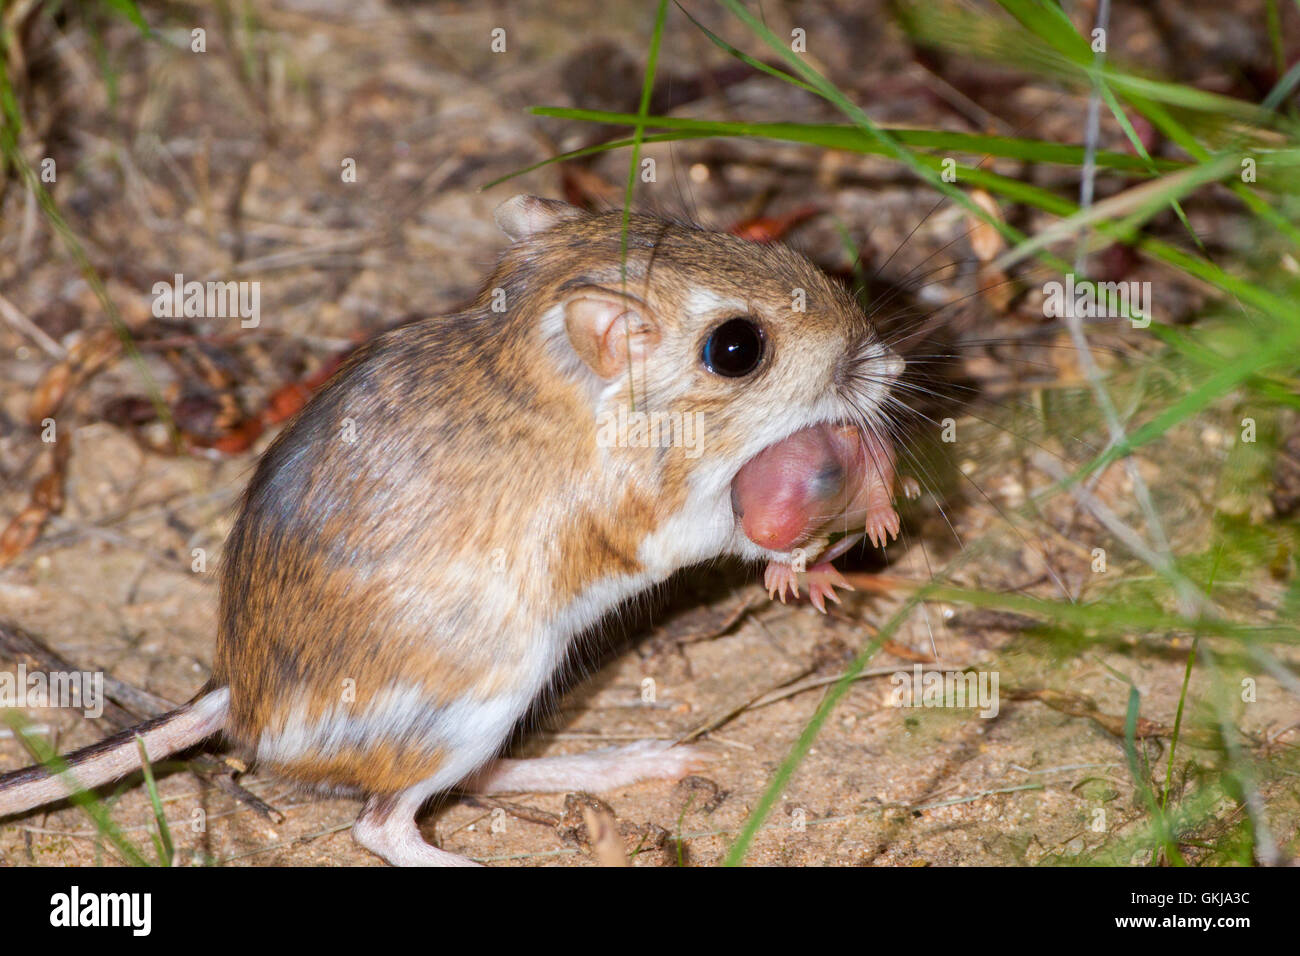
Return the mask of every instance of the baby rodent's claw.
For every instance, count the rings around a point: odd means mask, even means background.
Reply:
[[[867,516],[865,529],[867,536],[875,547],[882,548],[887,544],[891,537],[897,538],[901,527],[901,520],[897,512],[891,507],[873,509]]]
[[[826,563],[815,566],[807,572],[810,600],[820,613],[826,614],[825,600],[829,599],[837,604],[842,603],[835,590],[838,586],[847,590],[855,590],[833,565]]]
[[[841,603],[835,588],[854,590],[835,567],[826,561],[805,571],[811,603],[822,613],[826,613],[825,600],[829,599],[836,603]],[[800,597],[798,582],[799,574],[790,565],[772,561],[766,568],[764,582],[770,599],[780,599],[784,605],[787,587],[796,599]]]
[[[790,565],[773,561],[769,563],[765,570],[764,584],[770,599],[775,599],[779,598],[782,604],[786,604],[786,590],[789,589],[795,599],[800,597],[797,574]]]
[[[910,500],[914,500],[919,498],[921,494],[921,487],[916,479],[911,476],[901,476],[899,479],[899,488],[904,497]]]

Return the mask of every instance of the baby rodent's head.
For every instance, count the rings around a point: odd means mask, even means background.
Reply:
[[[700,424],[701,448],[691,471],[707,471],[709,481],[725,487],[744,463],[762,450],[806,427],[839,422],[886,433],[882,409],[891,383],[902,370],[902,360],[883,343],[849,293],[802,256],[778,244],[765,245],[655,217],[630,215],[625,233],[622,212],[590,214],[561,202],[519,195],[498,208],[497,221],[514,242],[484,289],[480,306],[503,294],[511,309],[537,318],[544,346],[557,367],[586,386],[598,417],[621,407],[647,413],[692,414]],[[671,451],[661,451],[658,461],[680,457]]]

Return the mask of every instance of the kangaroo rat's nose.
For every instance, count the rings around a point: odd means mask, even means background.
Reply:
[[[848,384],[855,376],[877,380],[893,380],[899,378],[905,370],[906,362],[900,354],[882,343],[872,339],[863,348],[844,354],[835,365],[834,380],[839,385]]]
[[[875,361],[884,374],[892,378],[897,378],[902,375],[906,367],[906,363],[902,356],[887,347],[883,347],[883,355]]]

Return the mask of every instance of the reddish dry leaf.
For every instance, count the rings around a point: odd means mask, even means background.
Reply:
[[[28,503],[9,523],[0,534],[0,567],[6,566],[28,549],[36,539],[51,514],[56,514],[62,511],[65,501],[64,489],[67,466],[71,448],[71,439],[65,436],[61,441],[55,442],[49,471],[35,483]]]
[[[891,640],[886,640],[881,645],[881,649],[899,658],[910,662],[921,663],[935,663],[935,658],[929,654],[917,651]]]
[[[286,420],[298,412],[307,402],[315,391],[325,384],[351,353],[351,349],[334,356],[314,374],[302,380],[284,386],[271,395],[261,416],[266,425],[272,425]]]
[[[108,365],[121,351],[121,343],[113,328],[105,327],[92,333],[72,347],[67,358],[48,369],[33,392],[28,411],[28,421],[37,426],[45,419],[55,415],[71,391]]]
[[[267,428],[291,418],[334,373],[353,350],[349,349],[332,357],[314,375],[283,386],[271,393],[261,411],[247,416],[243,415],[232,393],[223,387],[201,392],[188,392],[170,405],[170,414],[186,451],[211,450],[230,455],[246,452]],[[124,428],[133,428],[157,420],[153,403],[143,396],[126,396],[109,402],[103,414],[105,419]],[[170,440],[151,441],[135,430],[137,440],[157,454],[175,454],[177,450]],[[211,385],[218,381],[201,374]]]
[[[857,590],[878,593],[891,593],[911,590],[917,587],[919,582],[896,575],[846,571],[842,573],[844,578]]]
[[[996,312],[1005,312],[1016,294],[1016,286],[1002,270],[994,268],[991,264],[1006,247],[1005,241],[998,229],[991,224],[969,214],[966,219],[969,225],[968,238],[973,254],[979,264],[977,274],[977,287],[980,298]],[[1006,221],[995,199],[983,189],[971,190],[970,197],[973,202],[988,213],[997,223]]]
[[[260,418],[249,418],[236,427],[207,446],[195,445],[190,447],[207,447],[225,454],[232,455],[241,453],[248,450],[265,429]]]
[[[353,350],[349,350],[336,355],[314,374],[305,379],[282,386],[270,395],[262,411],[243,420],[212,441],[206,441],[195,435],[185,434],[185,438],[190,447],[209,448],[227,454],[237,454],[248,450],[266,428],[289,419],[305,406],[311,397],[335,372]]]
[[[781,216],[757,216],[740,221],[727,230],[740,238],[759,243],[772,243],[780,240],[797,225],[817,215],[823,210],[815,204],[807,204]]]
[[[565,198],[570,204],[587,209],[594,209],[611,207],[622,203],[622,190],[586,168],[567,162],[562,169],[562,188]]]

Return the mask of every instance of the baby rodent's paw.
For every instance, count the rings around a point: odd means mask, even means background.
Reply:
[[[884,548],[891,538],[897,538],[901,528],[901,520],[897,511],[890,504],[883,504],[870,510],[866,516],[865,525],[866,534],[874,547],[879,548]]]
[[[829,599],[835,603],[841,603],[835,588],[854,590],[833,565],[823,562],[807,570],[804,574],[807,581],[811,603],[822,613],[826,613],[825,601]],[[786,604],[786,591],[790,591],[796,599],[800,597],[799,574],[789,565],[771,561],[766,569],[764,582],[770,599],[779,599]]]

